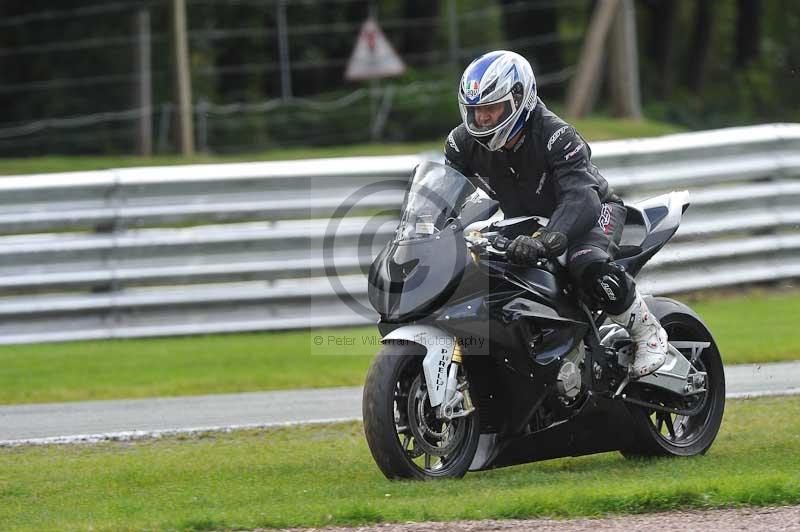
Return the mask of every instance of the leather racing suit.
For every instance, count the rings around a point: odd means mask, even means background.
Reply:
[[[575,129],[549,110],[539,99],[522,131],[522,135],[512,149],[487,150],[469,134],[463,124],[452,130],[445,143],[445,163],[463,174],[477,187],[499,202],[506,218],[535,215],[549,218],[548,231],[563,233],[567,238],[567,266],[571,280],[588,295],[598,294],[598,281],[610,272],[617,281],[620,297],[611,299],[601,294],[591,302],[612,314],[619,314],[632,303],[635,290],[632,278],[612,262],[617,252],[626,215],[623,203],[591,161],[591,148]]]

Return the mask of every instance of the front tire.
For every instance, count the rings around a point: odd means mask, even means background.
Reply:
[[[707,372],[706,393],[693,408],[697,412],[692,415],[678,415],[638,406],[629,405],[636,435],[636,445],[621,452],[625,457],[654,456],[692,456],[706,453],[716,438],[722,421],[725,403],[725,378],[721,356],[712,335],[700,318],[690,309],[681,303],[665,298],[654,298],[647,304],[666,331],[670,341],[685,341],[710,342],[709,346],[703,350],[693,364],[698,370]]]
[[[467,472],[475,454],[480,434],[477,411],[467,416],[444,422],[436,419],[428,400],[422,366],[425,350],[419,344],[386,344],[377,354],[368,372],[363,392],[362,410],[365,436],[375,462],[388,479],[412,479],[421,480],[445,478],[460,478]]]

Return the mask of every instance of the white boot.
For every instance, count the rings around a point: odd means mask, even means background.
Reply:
[[[668,336],[658,321],[650,312],[642,297],[637,290],[635,299],[631,306],[619,315],[609,315],[610,320],[627,329],[636,346],[633,364],[630,369],[630,373],[633,378],[639,378],[653,373],[665,363],[668,346]]]

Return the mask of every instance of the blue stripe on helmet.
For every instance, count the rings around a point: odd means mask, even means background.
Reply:
[[[468,83],[475,80],[480,84],[483,77],[486,71],[493,62],[502,56],[502,52],[490,52],[475,60],[469,68],[463,80]],[[466,97],[468,103],[473,104],[479,103],[480,99],[480,94],[478,93],[474,98]]]
[[[511,139],[520,131],[521,131],[525,124],[530,113],[525,112],[518,119],[514,126],[507,136],[507,139]]]

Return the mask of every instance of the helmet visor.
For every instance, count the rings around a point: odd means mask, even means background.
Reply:
[[[502,127],[513,117],[516,110],[516,106],[512,95],[509,94],[503,98],[494,102],[480,105],[467,105],[460,102],[460,109],[463,121],[469,133],[473,135],[488,135],[498,130]]]

